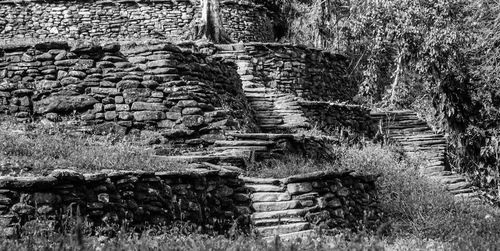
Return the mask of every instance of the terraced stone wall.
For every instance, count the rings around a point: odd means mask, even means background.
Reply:
[[[79,214],[87,219],[94,226],[104,227],[104,231],[115,231],[123,224],[140,228],[149,224],[158,225],[163,224],[167,226],[175,222],[186,222],[195,224],[207,231],[227,231],[235,224],[245,231],[249,231],[251,224],[256,225],[259,234],[269,235],[269,228],[260,228],[274,223],[286,224],[287,219],[301,220],[309,228],[354,228],[374,223],[378,216],[375,177],[356,175],[347,172],[320,172],[295,176],[284,179],[265,179],[241,177],[238,172],[202,169],[188,169],[184,171],[153,172],[131,171],[118,171],[83,174],[70,170],[59,169],[46,176],[22,177],[0,176],[0,235],[14,236],[20,231],[27,231],[25,227],[40,221],[47,231],[61,230],[61,222]]]
[[[32,0],[22,1],[0,0],[0,38],[41,38],[88,39],[92,38],[103,39],[142,39],[147,38],[176,39],[193,28],[201,15],[199,1],[179,0],[181,1],[165,0],[146,1],[142,0],[121,0],[117,1],[101,0],[80,1],[76,0],[60,0],[52,1]],[[273,21],[267,8],[251,1],[222,1],[220,5],[221,9],[221,19],[229,35],[235,42],[244,41],[274,41],[274,36],[272,25]]]
[[[271,43],[244,43],[246,44],[222,45],[218,46],[220,50],[219,56],[231,61],[237,62],[244,86],[263,86],[270,89],[274,89],[286,93],[291,93],[303,100],[324,101],[351,101],[357,91],[357,85],[347,78],[347,60],[343,55],[329,53],[316,49],[295,45]]]
[[[343,128],[350,130],[355,133],[371,136],[375,133],[375,129],[374,122],[371,117],[369,109],[361,106],[340,104],[328,102],[302,101],[300,105],[305,115],[309,120],[312,125],[324,130],[330,131],[334,129]]]
[[[66,42],[49,42],[28,46],[4,47],[0,52],[0,111],[24,120],[43,116],[56,122],[61,115],[72,115],[84,126],[100,125],[112,122],[128,130],[132,128],[161,130],[164,136],[179,139],[194,139],[187,143],[198,144],[203,135],[220,135],[221,131],[231,129],[256,130],[252,113],[242,93],[241,84],[234,65],[208,59],[202,54],[192,50],[182,50],[178,47],[167,43],[148,45],[136,45],[130,44],[123,51],[117,43],[101,46],[82,43],[70,47]]]
[[[376,191],[375,176],[358,175],[347,172],[331,172],[318,172],[293,176],[283,179],[266,179],[244,178],[246,185],[250,189],[253,209],[256,211],[251,217],[258,230],[262,233],[272,234],[281,233],[278,231],[300,231],[317,228],[327,229],[338,228],[349,228],[354,229],[362,227],[374,227],[379,219],[378,202]]]
[[[122,224],[139,227],[150,225],[167,225],[179,221],[193,223],[208,231],[227,231],[235,222],[248,227],[249,201],[238,195],[245,190],[243,182],[237,178],[238,173],[203,170],[197,170],[173,172],[143,172],[139,171],[83,174],[68,170],[55,170],[49,176],[35,177],[0,177],[0,231],[2,235],[13,236],[25,226],[41,220],[47,231],[61,230],[61,221],[79,213],[95,226],[102,226],[107,231],[117,231]]]

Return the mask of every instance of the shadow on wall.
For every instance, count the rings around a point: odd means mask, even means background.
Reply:
[[[121,50],[119,44],[109,44],[101,46],[84,43],[78,43],[70,48],[66,42],[46,42],[31,46],[11,47],[3,47],[3,55],[0,59],[0,76],[4,79],[0,86],[0,110],[22,120],[28,120],[40,116],[57,121],[60,114],[73,114],[80,121],[82,126],[91,126],[110,122],[114,122],[125,128],[139,128],[160,129],[166,137],[181,138],[193,138],[208,135],[213,138],[222,137],[223,130],[257,130],[252,120],[253,116],[242,93],[241,82],[234,65],[208,59],[203,54],[180,48],[171,44],[163,43],[129,46],[126,51]]]

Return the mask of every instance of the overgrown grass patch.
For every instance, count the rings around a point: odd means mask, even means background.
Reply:
[[[91,172],[104,169],[125,170],[146,170],[150,171],[165,170],[178,170],[186,167],[184,163],[168,161],[153,157],[151,149],[137,144],[129,137],[116,137],[116,135],[90,135],[70,133],[63,128],[50,126],[45,127],[41,126],[33,128],[27,125],[12,124],[4,121],[0,126],[0,162],[1,172],[6,175],[47,174],[54,169],[63,168],[69,168],[84,172]]]
[[[333,147],[336,154],[336,161],[330,163],[319,160],[308,160],[296,155],[289,155],[279,160],[269,160],[251,170],[250,174],[265,177],[285,177],[290,175],[315,171],[353,169],[362,173],[381,173],[377,183],[381,210],[385,216],[377,232],[361,234],[367,237],[361,242],[365,244],[369,240],[388,249],[399,250],[496,250],[500,249],[500,212],[498,208],[487,205],[475,205],[465,202],[456,202],[451,194],[438,186],[436,182],[422,176],[418,170],[420,166],[425,164],[420,156],[409,157],[403,153],[395,146],[382,146],[373,144],[369,144],[362,147]]]

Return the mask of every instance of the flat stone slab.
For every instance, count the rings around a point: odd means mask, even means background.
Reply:
[[[258,140],[237,140],[233,141],[227,140],[218,140],[220,141],[215,141],[214,144],[216,146],[265,146],[274,145],[275,143],[274,141]]]
[[[293,195],[296,194],[307,193],[312,191],[313,189],[312,184],[309,182],[304,182],[300,183],[291,183],[287,184],[287,189],[289,193]]]
[[[271,202],[256,202],[252,204],[253,208],[258,212],[259,212],[280,211],[289,209],[293,209],[297,208],[301,206],[300,202],[297,200],[291,200],[291,201]]]
[[[465,189],[471,187],[471,184],[468,182],[457,182],[459,183],[449,184],[447,185],[447,189],[450,190],[456,190]]]
[[[256,226],[261,226],[278,225],[294,223],[301,223],[306,222],[305,219],[304,219],[300,217],[285,217],[281,218],[277,218],[263,219],[253,221],[253,224]]]
[[[305,230],[303,231],[296,232],[285,234],[283,234],[279,235],[280,242],[281,241],[288,242],[297,240],[298,239],[305,239],[313,237],[317,235],[316,231],[314,230]],[[265,241],[270,242],[274,241],[276,238],[276,236],[271,236],[263,238]]]
[[[280,186],[271,185],[263,184],[246,184],[246,188],[247,186],[251,191],[258,192],[281,192],[285,190],[285,188]]]
[[[306,214],[307,212],[316,210],[319,208],[316,206],[312,207],[311,207],[300,209],[292,209],[280,211],[262,212],[258,212],[254,213],[251,217],[254,221],[256,220],[272,218],[288,217],[293,216],[300,217]]]
[[[263,227],[256,227],[256,229],[258,233],[264,236],[272,236],[276,235],[292,233],[310,229],[310,223],[306,222],[304,223],[294,223],[290,224],[273,226]]]
[[[291,199],[291,195],[287,192],[282,193],[274,192],[260,192],[258,193],[254,193],[250,195],[250,199],[251,198],[253,202],[272,202],[287,201]]]
[[[271,178],[265,178],[247,177],[241,177],[241,178],[245,183],[249,184],[267,184],[278,185],[280,184],[280,180],[279,179]]]

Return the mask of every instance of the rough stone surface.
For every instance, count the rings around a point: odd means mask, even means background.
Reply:
[[[44,177],[0,177],[0,225],[2,229],[15,228],[20,223],[28,226],[35,215],[43,215],[46,220],[52,221],[74,213],[74,206],[79,205],[79,213],[86,217],[95,226],[108,226],[125,222],[140,227],[150,224],[169,224],[176,221],[188,221],[203,227],[211,226],[217,231],[226,231],[236,223],[245,231],[253,223],[259,233],[265,236],[306,230],[318,226],[333,228],[342,227],[357,229],[362,223],[366,228],[371,226],[379,219],[374,179],[367,176],[353,176],[347,173],[321,172],[304,175],[307,179],[317,180],[316,185],[312,186],[310,182],[289,183],[290,179],[251,179],[239,176],[238,172],[214,170],[224,168],[211,164],[212,170],[204,169],[189,169],[182,171],[153,172],[135,171],[110,171],[98,173],[81,174],[71,170],[59,169]],[[349,194],[338,195],[338,186],[349,189]],[[248,183],[244,180],[277,183],[277,185]],[[293,187],[293,196],[283,189]],[[261,192],[255,190],[277,190],[281,192]]]
[[[182,36],[186,37],[186,30],[190,28],[190,24],[196,21],[201,15],[200,3],[196,1],[181,0],[177,1],[166,0],[162,1],[144,1],[132,2],[80,1],[48,2],[36,0],[30,0],[21,2],[9,1],[0,1],[0,38],[69,38],[73,39],[108,38],[171,38]],[[273,41],[275,37],[272,24],[275,14],[266,6],[274,6],[271,2],[253,1],[222,1],[220,5],[221,21],[227,33],[235,42],[244,41]],[[115,44],[111,44],[102,49],[113,53],[118,50]],[[38,55],[36,59],[51,60],[54,55],[49,54]],[[55,45],[47,43],[37,47],[41,49],[49,49]],[[74,51],[92,51],[83,46]],[[114,58],[108,58],[112,63]]]

